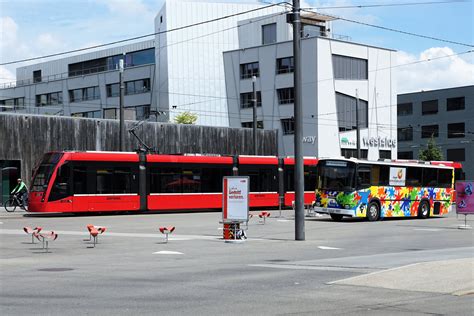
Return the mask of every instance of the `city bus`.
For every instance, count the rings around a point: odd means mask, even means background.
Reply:
[[[131,152],[92,152],[73,151],[69,152],[54,152],[45,154],[34,175],[30,189],[28,212],[64,212],[69,213],[127,211],[169,211],[220,209],[222,205],[222,177],[231,175],[250,176],[250,208],[278,208],[280,203],[289,208],[294,200],[294,159],[274,156],[231,156],[186,154],[181,155],[150,154]],[[305,177],[305,205],[313,202],[317,159],[306,157],[304,161]]]
[[[375,221],[387,217],[413,217],[424,218],[441,215],[448,213],[455,202],[454,180],[455,174],[455,169],[461,169],[461,164],[450,162],[425,162],[384,160],[378,161],[339,158],[335,159],[319,159],[316,174],[316,183],[315,198],[313,206],[316,213],[329,214],[334,221],[339,221],[346,217],[354,217],[365,218],[369,221]]]

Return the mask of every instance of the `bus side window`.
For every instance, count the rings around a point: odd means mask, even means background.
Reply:
[[[406,186],[412,186],[416,187],[421,186],[422,174],[422,168],[418,167],[409,167],[407,168],[406,181]]]
[[[427,187],[436,187],[437,185],[437,179],[438,173],[436,168],[423,168],[423,177],[422,186]]]
[[[453,171],[450,169],[439,169],[438,172],[438,187],[443,188],[451,188],[452,184],[452,175]]]
[[[360,188],[365,188],[370,187],[371,183],[371,171],[370,166],[361,166],[358,168],[357,179],[357,186]]]
[[[372,166],[371,179],[371,185],[376,186],[388,186],[389,184],[389,166],[381,165],[374,165]]]

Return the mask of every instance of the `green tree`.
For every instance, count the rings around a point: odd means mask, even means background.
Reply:
[[[194,124],[197,120],[198,118],[197,114],[195,114],[187,111],[182,113],[181,113],[174,117],[174,122],[178,124]]]
[[[427,147],[426,149],[421,149],[419,152],[419,160],[428,161],[436,161],[443,160],[443,155],[441,150],[439,146],[437,146],[433,136],[432,136],[428,142]]]

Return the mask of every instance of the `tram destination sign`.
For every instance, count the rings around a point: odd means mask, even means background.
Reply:
[[[223,222],[225,223],[244,222],[248,221],[249,205],[249,177],[223,177]]]

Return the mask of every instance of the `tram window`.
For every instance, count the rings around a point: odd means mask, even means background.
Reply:
[[[277,168],[262,168],[250,166],[241,166],[239,170],[239,174],[245,176],[249,176],[250,180],[250,192],[278,192]]]
[[[422,169],[418,167],[409,167],[407,168],[406,179],[406,186],[411,186],[416,187],[421,186],[422,173]]]
[[[131,184],[135,181],[133,181],[132,174],[130,168],[115,168],[114,171],[113,192],[116,193],[133,193],[137,192],[133,190],[133,185]]]
[[[191,169],[185,168],[187,169],[183,169],[182,173],[181,182],[182,192],[185,193],[200,193],[201,191],[201,170],[199,169]]]
[[[292,166],[286,166],[284,170],[284,186],[285,192],[291,192],[295,191],[294,186],[294,167]]]
[[[181,168],[159,167],[161,168],[151,168],[151,180],[150,185],[151,193],[181,193]]]
[[[73,193],[76,194],[87,194],[87,171],[86,167],[74,167],[73,170]]]
[[[207,193],[222,192],[222,184],[224,176],[231,176],[231,168],[203,168],[201,175],[201,192]]]
[[[437,182],[438,170],[434,168],[424,168],[423,171],[423,177],[422,186],[427,187],[435,187],[437,186]]]
[[[452,175],[453,171],[450,169],[438,169],[438,187],[443,188],[450,188],[452,185]]]
[[[309,167],[305,166],[304,169],[304,190],[307,191],[314,191],[316,187],[316,179],[317,181],[316,173],[316,167]]]
[[[65,164],[65,165],[61,166],[58,170],[55,181],[53,185],[49,199],[49,201],[54,201],[59,200],[65,198],[70,195],[69,184],[70,173],[70,169],[69,165]]]
[[[98,169],[96,172],[96,193],[99,194],[110,194],[114,193],[113,190],[113,176],[114,174],[113,169]]]

